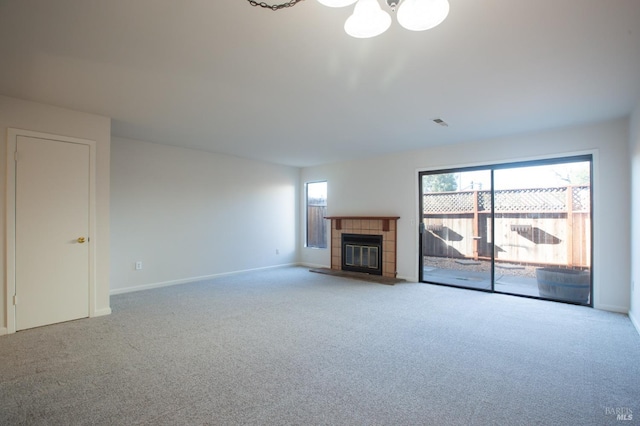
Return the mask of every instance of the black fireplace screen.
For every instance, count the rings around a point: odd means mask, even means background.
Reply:
[[[377,275],[382,275],[382,235],[347,234],[342,234],[342,269],[359,272],[364,272]]]

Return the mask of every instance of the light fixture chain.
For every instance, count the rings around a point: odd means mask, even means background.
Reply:
[[[291,0],[288,2],[280,4],[276,4],[272,5],[268,4],[265,2],[260,2],[253,0],[248,0],[249,3],[253,6],[258,6],[276,11],[282,9],[291,7],[304,0]]]

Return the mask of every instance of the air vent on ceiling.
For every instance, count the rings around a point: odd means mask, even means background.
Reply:
[[[440,118],[437,118],[433,119],[433,122],[439,125],[444,127],[448,127],[448,123],[447,123],[443,120]]]

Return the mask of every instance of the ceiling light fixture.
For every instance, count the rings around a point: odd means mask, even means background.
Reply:
[[[347,20],[344,25],[345,31],[350,35],[357,38],[369,38],[374,37],[386,31],[391,24],[391,16],[381,8],[378,0],[317,0],[321,4],[331,7],[344,7],[356,3],[353,14]],[[384,0],[394,13],[399,3],[397,18],[400,25],[409,30],[416,31],[423,31],[433,28],[443,22],[449,12],[449,5],[448,0]],[[304,0],[292,0],[285,3],[272,5],[254,0],[247,0],[251,5],[270,9],[274,11],[294,6]]]

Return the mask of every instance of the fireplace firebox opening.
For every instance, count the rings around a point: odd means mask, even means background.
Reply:
[[[342,270],[349,271],[362,272],[374,275],[382,275],[382,247],[383,235],[349,234],[342,234]]]

